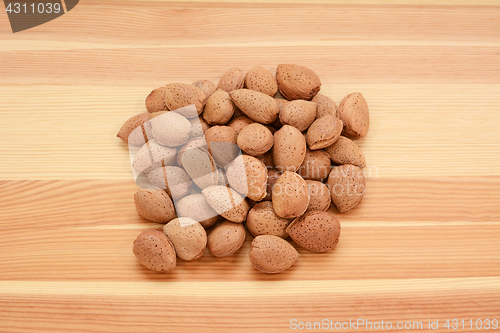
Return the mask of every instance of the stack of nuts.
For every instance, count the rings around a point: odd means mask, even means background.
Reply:
[[[363,95],[356,92],[345,96],[338,106],[332,99],[319,93],[321,84],[319,77],[310,69],[299,65],[284,64],[277,66],[276,77],[262,67],[255,67],[245,75],[239,68],[232,68],[222,76],[217,86],[209,80],[196,81],[192,84],[174,83],[153,90],[146,99],[147,112],[128,119],[117,135],[131,146],[141,146],[133,161],[133,168],[148,179],[150,186],[140,189],[134,196],[137,212],[148,220],[164,224],[163,231],[145,230],[134,240],[133,251],[138,260],[149,269],[160,272],[172,271],[176,266],[176,257],[189,261],[202,257],[206,247],[216,258],[234,254],[244,244],[247,229],[254,237],[248,257],[256,269],[265,273],[279,273],[291,267],[298,260],[299,252],[286,240],[289,236],[297,245],[314,252],[328,252],[336,247],[340,233],[340,222],[328,210],[332,202],[340,214],[354,208],[361,201],[365,184],[364,174],[365,158],[358,146],[351,140],[366,136],[369,125],[369,111]]]

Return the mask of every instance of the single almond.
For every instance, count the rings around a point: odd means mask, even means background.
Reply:
[[[285,125],[289,125],[297,128],[301,132],[305,131],[312,124],[315,119],[316,115],[316,103],[308,101],[302,100],[295,100],[288,103],[282,107],[279,116],[281,124]]]
[[[231,162],[241,153],[240,149],[237,144],[237,135],[235,130],[228,126],[213,126],[205,132],[205,138],[208,145],[209,151],[215,162],[219,167],[225,167]]]
[[[323,183],[319,181],[310,180],[306,180],[307,185],[310,198],[309,204],[307,208],[306,212],[318,210],[325,211],[330,207],[331,199],[329,188]]]
[[[218,89],[221,89],[227,92],[230,92],[237,89],[241,89],[243,87],[244,81],[244,77],[243,72],[241,69],[237,68],[232,68],[225,73],[224,73],[219,82],[217,86]]]
[[[233,119],[228,125],[230,127],[234,129],[237,134],[246,126],[255,122],[246,116],[240,116],[238,117]]]
[[[255,121],[265,124],[270,124],[277,119],[279,111],[279,107],[275,99],[263,93],[248,89],[238,89],[230,92],[230,96],[235,105],[250,118]]]
[[[165,104],[165,89],[164,87],[160,87],[158,88],[153,90],[147,97],[145,101],[145,104],[147,109],[149,113],[152,113],[162,111],[166,111],[168,110],[166,105]]]
[[[314,150],[321,149],[329,146],[335,142],[339,138],[342,131],[342,121],[336,117],[332,115],[326,115],[314,121],[309,128],[306,135],[306,139],[309,149]]]
[[[172,243],[178,257],[184,260],[189,261],[202,257],[204,254],[207,242],[207,235],[205,230],[201,224],[194,220],[188,217],[180,217],[182,218],[177,218],[171,221],[164,226],[163,230],[165,234]]]
[[[261,92],[272,97],[275,95],[278,90],[276,79],[274,77],[270,72],[263,68],[258,66],[250,70],[246,75],[244,81],[246,88]]]
[[[203,189],[210,186],[218,184],[219,178],[218,169],[206,146],[199,146],[186,150],[181,157],[182,164],[184,169],[193,181],[199,188]]]
[[[164,166],[171,165],[175,164],[177,149],[172,147],[168,147],[158,144],[155,139],[150,140],[140,148],[134,156],[132,164],[133,169],[140,173],[147,174],[153,170],[164,165]]]
[[[333,162],[339,165],[350,164],[360,167],[365,167],[366,164],[364,155],[360,148],[357,145],[357,144],[348,138],[341,135],[338,140],[330,146],[326,147],[325,150],[328,154],[332,162]]]
[[[229,96],[229,93],[221,89],[217,89],[207,100],[206,104],[204,108],[203,115],[204,120],[210,125],[221,125],[226,124],[230,120],[234,113],[235,108],[234,104]]]
[[[151,171],[148,175],[148,179],[151,184],[157,187],[165,190],[170,197],[174,200],[180,199],[189,193],[191,188],[191,180],[189,176],[184,169],[178,167],[172,166],[162,166],[164,167],[159,167]]]
[[[273,136],[272,132],[268,128],[261,124],[257,123],[253,123],[248,125],[241,129],[237,137],[237,144],[241,150],[250,155],[254,156],[258,156],[263,154],[267,152],[272,148],[273,144]]]
[[[160,232],[161,231],[151,229],[143,231],[136,239],[133,244],[133,252],[134,254],[141,264],[151,270],[159,272],[167,272],[175,269],[176,265],[176,253],[173,245],[164,233]]]
[[[134,116],[128,119],[123,125],[120,129],[117,135],[122,140],[130,145],[137,146],[141,146],[145,144],[152,136],[151,130],[151,126],[149,122],[150,118],[150,113],[142,113]]]
[[[354,138],[365,137],[369,128],[369,109],[366,101],[361,93],[355,92],[344,97],[340,103],[338,109],[339,117],[343,123],[343,128],[342,135]]]
[[[194,193],[186,196],[177,201],[175,205],[177,210],[178,217],[189,217],[198,222],[204,227],[207,228],[213,225],[218,219],[218,215],[211,207],[206,200],[205,196],[200,193]]]
[[[318,92],[321,86],[321,82],[318,76],[310,69],[302,66],[291,64],[281,64],[277,66],[276,77],[280,93],[288,100],[294,100],[298,99],[311,100]]]
[[[262,272],[272,274],[283,272],[291,267],[298,259],[300,255],[292,245],[282,238],[272,235],[259,235],[252,240],[249,256],[250,260],[256,269]]]
[[[253,156],[245,155],[240,155],[228,166],[226,174],[229,185],[239,193],[255,201],[260,201],[266,196],[267,184],[267,169],[263,163]]]
[[[240,249],[244,242],[246,235],[245,227],[240,223],[236,223],[228,221],[224,221],[213,229],[211,233],[209,234],[208,239],[207,247],[212,254],[217,257],[225,257],[230,255],[234,253]]]
[[[348,165],[343,165],[332,168],[328,180],[328,185],[330,189],[332,202],[336,207],[340,213],[346,212],[347,211],[358,205],[365,191],[365,179],[363,169],[356,166],[347,164]]]
[[[285,125],[274,134],[273,159],[276,168],[281,171],[297,171],[303,162],[305,157],[306,149],[306,142],[304,137],[300,131],[296,128],[288,125]]]
[[[316,119],[318,119],[326,115],[332,115],[336,117],[338,117],[338,108],[336,103],[330,98],[326,96],[319,93],[310,101],[318,103],[317,104],[316,115]]]
[[[217,88],[215,84],[212,81],[208,80],[200,80],[193,82],[192,85],[202,90],[205,95],[205,99],[207,99],[215,92]]]
[[[193,117],[195,118],[188,119],[191,124],[191,133],[190,131],[189,139],[203,137],[205,132],[210,128],[210,125],[201,117]]]
[[[150,120],[153,136],[158,143],[165,146],[174,147],[181,146],[188,141],[191,131],[191,123],[183,116],[175,112],[170,111],[155,117]]]
[[[331,164],[330,157],[324,150],[311,150],[307,149],[304,160],[298,171],[299,174],[306,180],[316,180],[320,181],[325,180],[328,176],[331,168]]]
[[[302,247],[314,252],[325,252],[333,250],[337,245],[341,230],[340,224],[333,214],[323,211],[311,211],[295,219],[290,223],[286,229],[286,231],[295,242]]]
[[[245,221],[248,211],[250,208],[248,202],[236,191],[228,187],[220,185],[216,185],[204,189],[202,192],[210,206],[219,214],[226,219],[233,222],[241,223]]]
[[[181,83],[173,83],[165,86],[165,103],[169,111],[170,110],[174,110],[194,104],[196,108],[196,112],[192,112],[181,114],[188,118],[192,118],[198,116],[203,110],[206,100],[205,93],[200,89],[192,85]]]
[[[167,223],[176,217],[175,209],[171,199],[163,189],[140,189],[134,196],[134,200],[137,212],[143,217],[151,221],[159,223]]]
[[[288,171],[285,171],[278,179],[273,187],[272,200],[273,208],[277,215],[283,218],[293,218],[302,215],[306,210],[308,206],[310,198],[306,182],[301,176],[296,173]]]
[[[246,225],[250,233],[255,236],[262,235],[272,235],[287,239],[288,235],[285,231],[286,227],[291,221],[291,219],[286,219],[278,216],[275,212],[273,208],[272,202],[268,201],[258,202],[249,212],[246,221]]]

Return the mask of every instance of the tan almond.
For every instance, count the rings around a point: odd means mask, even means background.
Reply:
[[[365,179],[363,169],[356,166],[347,164],[348,165],[343,165],[332,168],[328,180],[328,185],[330,189],[332,203],[334,204],[340,213],[346,212],[359,204],[365,191]]]
[[[339,138],[342,131],[342,121],[336,117],[331,115],[327,115],[320,118],[314,121],[309,128],[306,135],[307,144],[310,150],[314,150],[321,149],[327,147],[331,145]]]
[[[153,170],[164,165],[166,166],[175,164],[177,149],[172,147],[168,147],[158,144],[155,139],[150,140],[139,149],[135,155],[132,164],[133,169],[140,173],[148,174]]]
[[[182,155],[181,159],[183,167],[192,180],[199,188],[203,189],[213,185],[217,185],[219,180],[218,169],[206,146],[199,146],[186,150]]]
[[[241,116],[236,118],[235,118],[227,125],[230,127],[234,129],[237,134],[246,126],[255,122],[246,116]]]
[[[193,82],[192,85],[198,88],[203,91],[204,95],[205,95],[205,99],[207,99],[215,92],[217,88],[215,84],[212,81],[208,80],[200,80]]]
[[[229,93],[230,92],[237,89],[241,89],[243,87],[244,81],[244,77],[243,72],[241,69],[237,68],[232,68],[226,72],[221,78],[217,86],[218,89],[221,89]]]
[[[165,190],[170,197],[174,200],[180,199],[189,193],[191,188],[191,180],[189,176],[184,169],[178,167],[172,166],[164,166],[155,169],[151,171],[148,175],[148,179],[151,184],[157,187]]]
[[[183,116],[175,112],[166,112],[166,113],[159,115],[150,120],[153,136],[159,144],[171,147],[175,147],[183,145],[189,138],[191,131],[191,123]]]
[[[339,165],[350,164],[360,167],[365,167],[366,164],[364,155],[360,148],[357,145],[357,144],[348,138],[341,135],[338,140],[330,146],[326,147],[325,150],[328,154],[332,162],[333,162]]]
[[[277,180],[282,174],[282,172],[281,172],[275,168],[272,168],[268,169],[268,178],[267,185],[266,196],[264,200],[268,201],[272,200],[272,190]]]
[[[257,123],[252,123],[242,128],[237,137],[237,144],[241,150],[250,155],[254,156],[258,156],[263,154],[267,152],[272,148],[273,144],[273,134],[268,128],[261,124]]]
[[[309,204],[310,196],[308,191],[307,184],[303,178],[295,172],[285,171],[278,179],[273,187],[272,200],[273,208],[277,215],[283,218],[293,218],[302,215],[306,210]]]
[[[231,162],[241,153],[240,149],[237,144],[237,135],[234,129],[228,126],[213,126],[205,132],[205,138],[209,148],[209,150],[217,166],[221,167],[225,167]]]
[[[301,132],[305,131],[312,124],[315,119],[316,115],[316,103],[308,101],[302,100],[295,100],[288,103],[282,107],[279,116],[281,124],[286,125],[292,126],[296,128]]]
[[[331,164],[330,157],[324,150],[312,150],[307,149],[304,160],[298,171],[299,174],[306,180],[316,180],[320,181],[325,180],[328,176],[331,168]]]
[[[145,144],[152,136],[151,130],[151,126],[149,122],[150,118],[150,113],[142,113],[134,116],[128,119],[123,125],[120,129],[117,135],[122,140],[130,145],[137,146],[141,146]]]
[[[159,272],[167,272],[176,269],[176,255],[174,247],[168,238],[160,231],[151,229],[143,231],[136,239],[133,244],[133,252],[134,254],[141,264],[151,270]]]
[[[230,186],[239,193],[255,201],[260,201],[266,196],[267,184],[267,169],[263,163],[253,156],[245,155],[240,155],[228,166],[226,174],[227,179]]]
[[[288,235],[285,230],[291,220],[279,217],[275,212],[273,208],[272,202],[268,201],[258,202],[249,212],[246,221],[246,225],[249,231],[253,236],[264,235],[272,235],[287,239]]]
[[[300,255],[292,245],[282,238],[272,235],[259,235],[252,240],[249,256],[250,260],[256,269],[264,273],[273,274],[282,272],[290,268],[298,259]]]
[[[280,93],[288,100],[294,100],[298,99],[311,100],[319,91],[321,86],[321,82],[318,76],[310,69],[302,66],[291,64],[281,64],[277,66],[276,77]]]
[[[173,220],[166,224],[163,229],[164,233],[172,243],[178,257],[184,260],[189,261],[202,257],[204,254],[207,242],[207,235],[205,230],[201,224],[194,220],[188,217],[181,217]]]
[[[188,118],[192,118],[199,115],[203,110],[206,100],[205,93],[200,89],[192,85],[181,83],[174,83],[165,85],[165,103],[169,111],[170,110],[174,110],[194,104],[196,108],[195,114],[184,114],[182,115]]]
[[[274,134],[273,159],[276,168],[281,171],[297,171],[303,162],[305,157],[306,149],[306,142],[304,137],[298,129],[292,126],[285,125]]]
[[[210,206],[220,215],[226,219],[233,222],[241,223],[245,221],[248,211],[250,208],[248,202],[236,191],[228,187],[220,185],[216,185],[204,189],[202,192]]]
[[[207,228],[215,224],[218,219],[219,215],[213,210],[206,200],[205,196],[201,193],[196,193],[185,196],[176,202],[176,207],[177,213],[179,217],[189,217],[198,222],[204,227]]]
[[[336,117],[338,117],[338,109],[337,105],[331,98],[326,96],[319,93],[310,101],[317,103],[316,116],[315,120],[316,119],[318,119],[326,115],[332,115]]]
[[[286,230],[292,239],[294,241],[300,246],[314,252],[325,252],[333,250],[337,245],[341,230],[340,224],[333,214],[323,211],[311,211],[298,218],[297,218],[290,223]]]
[[[203,117],[209,125],[221,125],[225,124],[230,120],[234,113],[235,109],[234,104],[229,96],[229,93],[221,89],[217,89],[208,99],[204,108]]]
[[[251,119],[264,124],[270,124],[277,119],[279,111],[279,107],[275,99],[263,93],[248,89],[238,89],[230,92],[230,96],[235,105]]]
[[[275,166],[274,164],[272,150],[270,150],[265,153],[256,157],[267,167],[265,168],[274,168]]]
[[[325,211],[330,207],[331,199],[329,188],[323,183],[319,181],[310,180],[306,180],[307,185],[310,198],[309,204],[306,212],[318,210]]]
[[[176,214],[174,206],[171,199],[163,189],[141,189],[133,195],[137,213],[148,220],[159,223],[166,223],[175,218]]]
[[[217,257],[225,257],[230,255],[234,253],[240,249],[244,242],[246,235],[245,227],[240,223],[236,223],[228,221],[224,221],[213,229],[211,233],[209,234],[208,239],[207,247],[212,254]]]
[[[189,137],[189,139],[203,137],[205,132],[210,128],[210,125],[201,117],[194,117],[196,118],[187,119],[190,121],[191,125],[191,131]]]
[[[182,168],[183,167],[182,160],[182,156],[184,152],[190,149],[201,147],[206,149],[208,150],[207,142],[206,141],[204,137],[202,136],[203,137],[198,137],[190,140],[183,145],[178,151],[176,157],[177,166],[181,167]]]
[[[342,135],[354,138],[365,137],[369,128],[369,109],[366,101],[361,93],[355,92],[344,97],[340,103],[338,109],[339,118],[343,121],[343,128]]]
[[[274,77],[270,72],[263,68],[258,66],[250,70],[246,75],[244,81],[246,88],[260,92],[273,97],[278,90],[276,79]]]
[[[168,110],[166,105],[165,104],[165,87],[160,87],[155,89],[146,97],[145,104],[147,109],[149,113],[152,113],[162,111],[166,111]]]

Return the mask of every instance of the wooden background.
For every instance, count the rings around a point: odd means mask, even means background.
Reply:
[[[446,319],[500,319],[500,3],[496,1],[398,1],[380,0],[328,2],[324,1],[249,1],[191,2],[82,0],[74,10],[54,21],[13,35],[5,13],[0,13],[0,257],[0,332],[291,332],[290,320],[307,321],[363,319],[375,322],[422,322],[426,332],[429,320],[439,320],[439,332],[451,331],[443,327]],[[287,272],[273,276],[257,273],[248,260],[250,238],[235,256],[217,260],[209,254],[194,262],[179,262],[176,272],[162,275],[143,269],[132,254],[132,242],[142,229],[159,226],[145,221],[136,214],[133,201],[135,190],[126,146],[115,136],[122,123],[132,115],[145,111],[144,99],[152,89],[170,82],[190,83],[201,78],[217,81],[222,73],[235,65],[245,70],[260,65],[273,72],[278,63],[297,63],[314,69],[323,82],[321,92],[338,101],[349,92],[362,91],[369,104],[371,116],[370,133],[359,142],[369,165],[366,196],[357,208],[339,217],[343,230],[338,248],[332,253],[316,254],[300,249],[301,259]]]

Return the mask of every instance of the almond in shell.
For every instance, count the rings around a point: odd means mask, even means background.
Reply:
[[[339,165],[350,164],[360,167],[365,167],[366,164],[364,155],[360,148],[357,145],[357,144],[348,138],[341,135],[338,140],[330,146],[326,147],[325,150],[333,162]]]
[[[253,156],[257,156],[261,155],[265,153],[271,149],[273,145],[273,134],[268,128],[261,124],[257,123],[252,123],[242,128],[237,137],[237,144],[241,150],[248,154]]]
[[[274,211],[272,203],[269,201],[258,202],[249,212],[246,221],[246,225],[250,233],[255,236],[262,235],[274,235],[283,238],[287,238],[288,234],[284,231],[291,221],[292,220],[279,217]]]
[[[215,162],[219,167],[225,167],[231,162],[241,153],[240,149],[237,144],[237,135],[234,129],[228,126],[213,126],[205,132],[205,138],[208,145],[209,151]]]
[[[149,123],[150,117],[150,113],[142,113],[134,116],[128,119],[120,129],[117,135],[122,140],[130,145],[137,146],[141,146],[145,144],[152,136],[151,129],[151,124]]]
[[[248,89],[238,89],[230,92],[230,96],[235,105],[251,119],[264,124],[270,124],[277,119],[279,111],[279,106],[274,98],[260,92]]]
[[[237,89],[241,89],[243,87],[244,83],[244,77],[243,72],[241,69],[237,68],[232,68],[225,73],[224,73],[219,82],[217,86],[218,89],[221,89],[227,92],[230,92]]]
[[[339,118],[343,121],[343,128],[342,135],[354,138],[364,137],[367,134],[369,126],[369,112],[367,103],[362,94],[358,92],[355,92],[344,97],[340,103],[338,109]]]
[[[240,249],[244,242],[246,236],[246,232],[244,226],[240,223],[236,223],[228,221],[224,221],[213,229],[211,233],[209,234],[208,239],[207,247],[212,254],[217,257],[225,257],[230,255],[234,253]]]
[[[163,189],[140,189],[134,196],[134,200],[137,212],[143,217],[151,221],[159,223],[166,223],[175,218],[176,214],[174,206],[171,199]]]
[[[330,157],[324,150],[312,150],[307,149],[304,160],[298,171],[298,172],[304,179],[308,180],[317,180],[321,181],[327,178],[329,174],[331,168],[331,164]]]
[[[175,164],[177,149],[172,147],[168,147],[158,144],[155,139],[150,140],[139,149],[135,155],[132,164],[133,169],[140,173],[147,174],[158,167]]]
[[[206,200],[205,196],[200,193],[194,193],[186,196],[177,201],[175,205],[179,217],[189,217],[198,222],[204,227],[207,228],[213,225],[218,219],[218,215],[211,207]]]
[[[310,195],[310,199],[308,207],[306,211],[313,211],[318,210],[325,211],[329,208],[331,201],[331,197],[329,189],[325,184],[319,181],[310,180],[306,180],[307,185],[308,187],[308,191]]]
[[[273,274],[282,272],[290,268],[298,259],[300,255],[292,245],[282,238],[272,235],[260,235],[255,237],[251,244],[251,249],[249,255],[250,260],[256,269],[264,273]]]
[[[329,146],[335,142],[339,138],[342,131],[342,121],[336,117],[332,115],[326,115],[314,121],[309,128],[306,135],[307,144],[310,150],[314,150],[321,149]]]
[[[173,245],[164,233],[160,232],[161,231],[151,229],[143,231],[136,239],[133,244],[133,252],[134,254],[141,264],[151,270],[159,272],[167,272],[175,269],[176,265],[176,253]]]
[[[304,136],[296,127],[285,125],[274,134],[273,159],[276,168],[281,171],[297,171],[303,162],[306,154],[306,142]]]
[[[315,119],[316,115],[316,103],[308,101],[302,100],[295,100],[290,102],[283,106],[280,112],[279,116],[281,124],[285,125],[290,125],[297,128],[301,132],[305,131],[312,124]]]
[[[206,100],[207,99],[215,92],[217,88],[215,84],[212,81],[208,80],[200,80],[193,82],[192,85],[202,90],[205,95]]]
[[[198,116],[203,110],[206,100],[205,93],[200,89],[192,85],[181,83],[174,83],[165,85],[165,104],[169,110],[175,110],[189,105],[194,104],[196,108],[196,112],[191,112],[183,114],[182,115],[188,118],[192,118]]]
[[[286,229],[287,232],[296,243],[302,247],[314,252],[325,252],[333,250],[337,245],[341,230],[340,224],[333,214],[323,211],[311,211],[295,219],[290,223]]]
[[[210,125],[221,125],[226,124],[230,120],[234,113],[235,107],[230,97],[229,98],[229,93],[221,89],[217,89],[207,100],[206,104],[204,108],[203,115],[204,120]]]
[[[365,191],[365,179],[363,169],[356,166],[347,164],[348,165],[343,165],[332,168],[328,180],[328,185],[330,189],[332,202],[336,207],[340,213],[346,212],[359,204]]]
[[[177,218],[171,221],[164,226],[163,230],[165,234],[172,243],[178,257],[184,260],[189,261],[199,258],[204,255],[207,242],[207,237],[205,229],[196,221],[188,217],[180,217],[182,218]]]
[[[298,99],[311,100],[319,91],[321,86],[321,82],[318,76],[310,69],[302,66],[291,64],[281,64],[277,66],[276,77],[280,93],[288,100],[294,100]]]
[[[184,169],[178,167],[172,166],[164,166],[155,169],[151,171],[148,175],[148,179],[151,184],[157,187],[165,190],[170,197],[174,200],[180,199],[189,193],[191,188],[191,180],[189,176]]]
[[[155,89],[147,96],[145,103],[148,112],[152,113],[162,111],[166,111],[168,110],[166,105],[165,104],[165,90],[164,86],[159,88]]]
[[[240,116],[238,117],[233,119],[228,125],[230,127],[234,129],[238,135],[241,130],[241,129],[250,124],[254,123],[254,121],[249,118],[245,116]]]
[[[263,163],[253,156],[244,155],[240,155],[228,166],[226,174],[229,185],[236,191],[254,201],[260,201],[266,196],[267,184],[267,169]]]
[[[250,70],[246,75],[244,81],[246,88],[261,92],[272,97],[275,95],[278,90],[276,79],[274,77],[271,73],[262,67],[258,66]]]
[[[236,191],[228,187],[220,185],[216,185],[204,189],[202,192],[210,206],[220,215],[226,219],[233,222],[241,223],[245,221],[248,211],[250,208],[248,202]]]
[[[310,196],[308,191],[307,184],[303,178],[295,172],[285,171],[278,179],[273,187],[272,198],[272,202],[274,210],[279,217],[290,219],[302,215],[306,210],[309,204]]]
[[[164,146],[175,147],[183,145],[189,138],[191,131],[191,123],[183,116],[175,112],[166,112],[157,116],[156,116],[150,120],[153,136],[157,142]]]
[[[318,93],[311,101],[317,103],[316,115],[316,119],[318,119],[326,115],[332,115],[336,117],[338,117],[338,108],[336,103],[330,98],[324,95]]]

